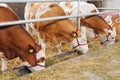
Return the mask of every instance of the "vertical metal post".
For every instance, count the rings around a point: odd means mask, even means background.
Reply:
[[[80,15],[80,1],[82,0],[79,0],[78,3],[78,15]],[[78,27],[80,30],[80,18],[79,16],[77,20],[79,21],[77,21],[78,23]]]

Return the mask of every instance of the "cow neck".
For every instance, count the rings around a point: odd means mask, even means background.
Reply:
[[[86,24],[85,26],[89,28],[91,28],[95,30],[97,30],[95,28],[91,26],[88,22],[84,21],[84,19],[87,19],[95,16],[97,15],[92,15],[94,16],[88,16],[83,19],[82,18],[83,25]],[[109,24],[108,26],[110,26],[106,29],[111,30],[112,30],[112,28]],[[97,34],[99,34],[99,32],[93,31]],[[99,16],[99,17],[105,21],[104,19]],[[100,30],[104,32],[106,32],[101,29]]]
[[[83,22],[83,26],[85,26],[89,28],[92,27],[88,22],[84,21],[84,19],[80,20]]]

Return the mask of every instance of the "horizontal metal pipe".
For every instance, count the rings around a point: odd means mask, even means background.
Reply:
[[[69,1],[79,1],[77,0],[0,0],[0,3],[19,3],[32,2],[56,2]]]
[[[21,24],[29,23],[33,22],[37,22],[51,20],[63,19],[72,18],[85,16],[96,15],[107,13],[111,13],[120,12],[120,10],[115,10],[117,11],[110,11],[102,12],[94,13],[86,14],[82,14],[70,16],[62,16],[54,17],[42,18],[38,19],[24,20],[13,21],[5,22],[0,22],[0,27],[12,25]]]
[[[120,10],[120,8],[98,8],[96,9],[103,10]]]

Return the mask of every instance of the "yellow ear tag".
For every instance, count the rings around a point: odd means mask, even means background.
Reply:
[[[33,53],[34,51],[35,50],[31,49],[30,48],[29,53]]]
[[[73,33],[73,37],[76,37],[78,35],[75,33]]]

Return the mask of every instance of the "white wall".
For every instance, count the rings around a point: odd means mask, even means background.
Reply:
[[[120,0],[103,0],[103,7],[112,8],[120,8]]]

